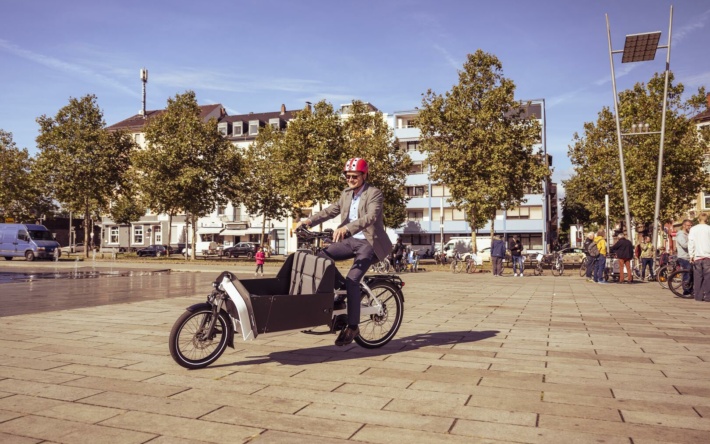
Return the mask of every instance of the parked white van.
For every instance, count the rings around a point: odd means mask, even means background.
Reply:
[[[28,261],[32,261],[36,258],[53,258],[56,254],[58,258],[61,254],[60,245],[54,238],[51,232],[43,225],[29,224],[0,224],[0,255],[7,260],[11,260],[15,257],[23,257]]]
[[[447,257],[451,258],[457,251],[463,259],[466,259],[468,255],[472,254],[472,239],[469,235],[465,237],[452,237],[444,246],[444,252],[446,252]],[[477,236],[476,241],[477,247],[479,252],[485,248],[490,247],[491,241],[490,236]],[[480,265],[482,260],[479,254],[475,254],[477,264]]]

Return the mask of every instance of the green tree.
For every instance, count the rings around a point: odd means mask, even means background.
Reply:
[[[55,207],[51,200],[42,193],[41,182],[37,180],[37,175],[33,173],[33,167],[34,159],[30,157],[27,149],[19,149],[13,140],[12,133],[0,129],[0,222],[10,218],[19,222],[42,216],[52,212]]]
[[[703,88],[687,100],[682,99],[685,88],[682,84],[673,84],[673,75],[670,74],[667,106],[663,172],[661,187],[660,220],[670,219],[688,209],[700,191],[710,185],[707,174],[703,169],[703,160],[707,147],[698,136],[697,128],[690,118],[698,112],[705,101],[705,94]],[[564,182],[567,198],[572,202],[583,205],[589,213],[590,221],[602,223],[605,218],[605,194],[609,195],[611,220],[624,219],[624,212],[615,118],[607,106],[598,113],[597,122],[585,122],[583,135],[575,134],[567,152],[575,169],[574,175]],[[630,214],[635,224],[653,222],[655,205],[658,153],[660,145],[660,135],[649,134],[624,137],[622,141],[624,153]],[[660,131],[661,125],[664,76],[657,72],[647,84],[639,83],[620,94],[620,119],[622,133],[634,132],[631,126],[642,122],[649,124],[649,131]]]
[[[473,245],[476,249],[476,229],[481,228],[490,220],[494,221],[497,210],[514,208],[523,203],[526,189],[538,186],[549,173],[542,154],[533,146],[540,142],[541,129],[537,121],[524,115],[524,104],[514,99],[515,83],[504,76],[501,62],[493,55],[478,50],[470,55],[459,74],[459,82],[442,96],[429,89],[423,96],[422,107],[417,118],[417,125],[421,130],[420,149],[428,154],[428,162],[432,167],[431,179],[449,187],[451,204],[456,208],[464,211],[472,230]]]
[[[349,108],[348,113],[343,120],[343,132],[345,140],[345,148],[346,158],[361,157],[367,160],[369,167],[368,182],[382,191],[383,195],[383,209],[384,223],[386,227],[396,228],[402,225],[406,219],[406,207],[408,199],[405,193],[406,177],[410,170],[412,165],[411,159],[407,153],[399,147],[399,141],[394,137],[392,129],[388,125],[380,111],[372,112],[366,104],[360,101],[353,101]],[[343,161],[336,171],[342,171]]]
[[[301,208],[315,206],[322,208],[325,203],[337,201],[345,185],[342,179],[342,167],[347,159],[347,154],[343,148],[344,144],[342,122],[339,115],[335,112],[332,105],[323,100],[314,105],[313,111],[309,107],[297,113],[290,122],[281,144],[281,149],[284,166],[281,170],[283,181],[283,188],[293,204],[296,218],[301,216]]]
[[[207,215],[219,205],[225,204],[230,193],[230,176],[239,175],[241,163],[239,154],[229,141],[219,134],[215,118],[204,123],[193,91],[188,91],[168,100],[167,106],[164,112],[149,121],[146,130],[147,147],[136,157],[136,166],[143,176],[140,182],[148,206],[157,211],[170,213],[180,210],[185,211],[193,230],[192,246],[196,245],[196,223],[198,218]],[[195,259],[195,248],[192,248],[192,259]]]
[[[242,183],[237,185],[244,189],[242,196],[246,209],[251,215],[262,216],[262,228],[261,239],[263,244],[267,219],[282,219],[289,215],[292,205],[285,190],[283,175],[284,168],[278,166],[285,164],[282,160],[282,147],[284,135],[281,131],[274,130],[269,124],[260,130],[255,141],[247,149],[244,155],[244,165],[243,172],[238,179]]]
[[[135,145],[124,133],[106,131],[102,112],[99,108],[94,95],[87,95],[79,99],[70,98],[69,104],[59,110],[55,117],[42,116],[37,119],[40,129],[40,134],[37,138],[37,145],[40,151],[36,163],[36,170],[46,183],[51,194],[65,209],[84,215],[84,238],[87,243],[89,239],[89,230],[92,220],[90,215],[106,210],[115,190],[119,188],[126,172],[130,166],[130,154]],[[86,256],[90,253],[87,247]]]
[[[138,175],[135,168],[131,168],[127,173],[119,189],[116,190],[109,212],[112,220],[119,225],[126,225],[138,220],[146,214],[146,207],[143,203],[143,197],[138,191]]]

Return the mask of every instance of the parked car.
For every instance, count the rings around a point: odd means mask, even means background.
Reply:
[[[136,252],[137,256],[142,257],[149,257],[147,256],[157,257],[164,256],[168,255],[168,250],[167,246],[163,245],[151,245],[145,248],[140,249]]]
[[[256,248],[259,244],[258,243],[244,242],[240,242],[233,246],[222,249],[222,255],[227,257],[231,257],[235,258],[241,256],[246,256],[247,258],[251,258],[255,255]]]
[[[568,248],[564,248],[558,252],[562,252],[563,262],[565,265],[572,264],[581,264],[585,257],[584,251],[582,248],[570,247]]]
[[[62,254],[75,253],[83,253],[85,250],[85,244],[83,243],[77,243],[74,245],[62,247],[61,246],[60,250]]]

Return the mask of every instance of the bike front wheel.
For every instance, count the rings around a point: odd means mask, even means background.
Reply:
[[[228,332],[227,326],[229,321],[223,313],[218,314],[213,334],[208,338],[203,337],[204,332],[210,325],[213,314],[211,308],[204,308],[193,312],[187,311],[180,316],[172,327],[169,340],[169,347],[171,355],[177,364],[188,369],[204,368],[219,358],[226,348]]]
[[[475,273],[476,271],[477,265],[475,261],[471,260],[467,263],[466,268],[466,272],[469,273]]]
[[[563,274],[564,268],[564,264],[561,262],[559,262],[552,267],[552,274],[555,276],[560,276]]]
[[[581,277],[585,276],[588,265],[589,266],[587,257],[581,262],[579,270],[579,276]]]
[[[663,265],[665,266],[659,268],[656,273],[656,279],[661,287],[664,288],[668,288],[668,277],[670,273],[669,268],[667,265]]]
[[[381,309],[380,314],[361,315],[359,325],[360,333],[355,339],[356,343],[365,348],[371,349],[381,347],[390,341],[397,332],[402,323],[404,306],[403,299],[399,292],[394,288],[392,284],[385,282],[375,283],[371,288],[372,297],[364,291],[361,298],[361,305],[364,307],[374,306],[381,303]]]
[[[675,296],[687,299],[693,298],[692,270],[681,269],[675,271],[668,275],[667,284],[668,282],[668,287]],[[690,273],[690,276],[686,278],[688,280],[684,280],[685,275]]]

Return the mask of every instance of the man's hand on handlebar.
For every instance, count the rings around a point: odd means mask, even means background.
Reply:
[[[305,226],[305,228],[309,228],[311,224],[311,223],[310,219],[304,218],[305,219],[301,219],[297,224],[296,229],[297,230],[303,226]]]

